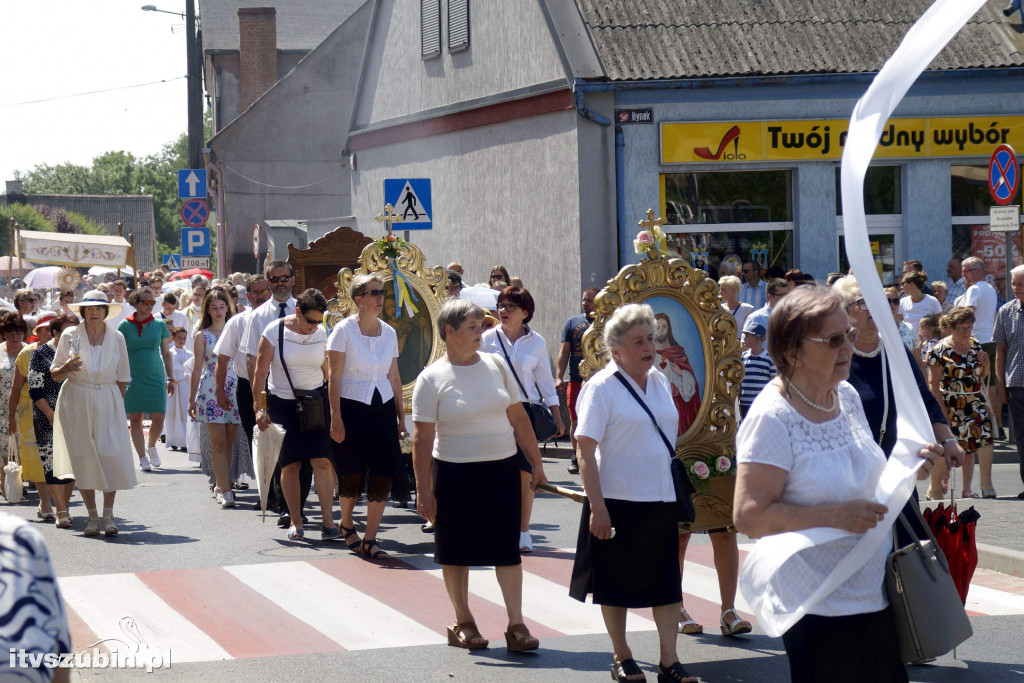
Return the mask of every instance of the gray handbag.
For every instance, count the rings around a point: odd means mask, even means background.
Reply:
[[[932,659],[949,652],[973,635],[972,628],[951,576],[947,560],[916,506],[908,506],[914,509],[928,538],[921,540],[902,512],[897,519],[914,543],[898,548],[894,531],[894,551],[886,561],[885,588],[895,618],[901,661],[905,663],[914,663]]]

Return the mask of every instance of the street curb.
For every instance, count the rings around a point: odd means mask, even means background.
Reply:
[[[978,559],[978,567],[984,569],[1000,572],[1011,576],[1020,577],[1024,576],[1024,552],[985,544],[977,543]]]

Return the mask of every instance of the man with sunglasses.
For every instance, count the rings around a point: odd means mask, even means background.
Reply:
[[[755,262],[749,261],[742,264],[741,273],[742,284],[739,296],[741,302],[750,304],[756,311],[766,305],[767,301],[767,283],[760,278],[760,265]]]
[[[276,320],[295,313],[296,300],[292,295],[292,290],[294,274],[291,266],[284,260],[272,260],[266,266],[264,272],[271,296],[259,306],[253,306],[244,331],[240,347],[247,357],[247,376],[251,378],[255,376],[255,364],[260,340],[268,325]],[[286,511],[284,498],[280,488],[279,479],[280,468],[276,468],[275,472],[272,491],[276,506],[284,511],[278,522],[279,527],[287,527],[292,523]],[[301,504],[303,508],[310,489],[312,477],[312,469],[307,462],[300,470]],[[251,385],[250,390],[256,398],[265,388]]]

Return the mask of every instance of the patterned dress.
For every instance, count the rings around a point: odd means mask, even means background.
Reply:
[[[225,411],[217,404],[215,386],[215,370],[217,355],[214,350],[219,336],[211,333],[208,329],[203,329],[202,333],[205,340],[205,350],[199,385],[197,392],[196,401],[197,420],[205,423],[240,424],[240,419],[236,403],[236,393],[237,375],[229,365],[225,382],[225,390],[230,406],[229,410]]]
[[[44,399],[51,409],[55,409],[61,385],[53,379],[50,369],[51,364],[55,356],[55,348],[49,344],[43,344],[33,354],[30,362],[27,382],[32,403],[33,419],[36,440],[47,484],[67,483],[73,480],[59,480],[53,476],[53,428],[49,420],[41,410],[34,405],[37,400]]]
[[[982,375],[984,366],[979,359],[979,353],[982,349],[978,341],[971,337],[969,351],[963,356],[954,350],[949,339],[940,340],[928,355],[928,365],[941,367],[940,387],[944,403],[949,410],[950,427],[965,452],[972,453],[993,442],[989,406],[982,392]]]
[[[15,364],[15,358],[11,358],[8,354],[6,348],[6,342],[0,344],[0,396],[8,397],[10,394],[16,369]],[[0,400],[0,422],[6,430],[8,414],[8,405],[7,400]],[[0,449],[0,453],[3,463],[8,462],[8,449],[5,443]]]

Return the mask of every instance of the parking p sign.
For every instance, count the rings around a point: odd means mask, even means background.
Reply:
[[[207,257],[211,256],[210,234],[209,228],[203,227],[187,227],[181,229],[181,254],[183,258],[196,257]]]

